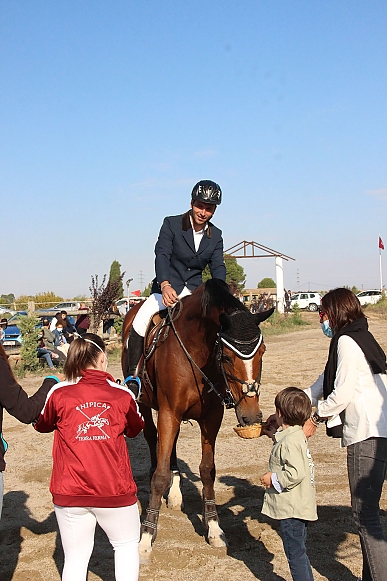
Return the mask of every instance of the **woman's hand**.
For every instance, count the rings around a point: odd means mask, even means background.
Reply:
[[[166,285],[162,287],[162,300],[163,304],[167,307],[171,307],[175,305],[177,301],[178,303],[179,298],[175,290],[174,290],[170,284],[166,284]]]
[[[316,426],[309,418],[305,423],[303,427],[303,431],[306,437],[307,438],[308,438],[314,435],[316,431]]]
[[[271,475],[272,477],[272,472],[266,472],[260,479],[262,485],[266,488],[270,488],[272,486]]]

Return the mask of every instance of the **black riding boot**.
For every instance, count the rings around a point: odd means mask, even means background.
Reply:
[[[140,391],[140,378],[135,376],[136,369],[141,357],[143,353],[144,343],[144,338],[135,331],[133,326],[130,331],[128,342],[128,352],[127,356],[128,364],[128,374],[126,379],[125,377],[125,383],[128,388],[132,391],[136,398],[138,398]]]

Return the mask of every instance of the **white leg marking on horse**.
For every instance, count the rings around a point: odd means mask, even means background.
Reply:
[[[144,532],[141,537],[141,539],[139,544],[139,548],[140,564],[146,564],[150,563],[152,555],[152,534],[148,532]]]
[[[253,364],[253,358],[247,360],[243,360],[244,365],[246,370],[247,377],[247,381],[248,383],[252,383],[254,382],[253,375],[253,367],[252,362]]]
[[[218,548],[227,547],[228,545],[225,535],[218,522],[214,520],[210,520],[208,523],[208,541],[211,547]]]
[[[167,504],[168,508],[175,510],[182,510],[183,504],[183,500],[181,491],[180,486],[180,482],[181,480],[179,472],[174,472],[172,476],[172,483],[168,493]]]

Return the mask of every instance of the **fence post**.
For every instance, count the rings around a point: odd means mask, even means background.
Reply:
[[[35,311],[35,302],[33,301],[28,301],[28,313],[31,314]]]

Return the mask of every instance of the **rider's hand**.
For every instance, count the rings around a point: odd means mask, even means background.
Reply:
[[[170,307],[174,306],[179,299],[177,294],[175,290],[169,285],[165,285],[162,289],[162,301],[165,307]]]

